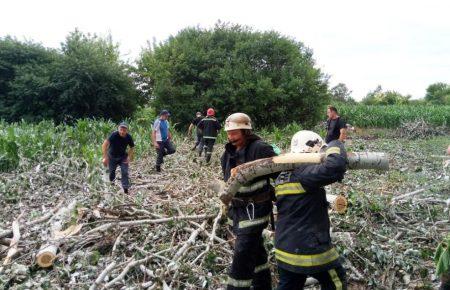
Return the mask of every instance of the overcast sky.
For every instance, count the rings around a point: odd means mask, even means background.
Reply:
[[[437,82],[450,83],[450,1],[444,0],[410,1],[388,0],[367,1],[361,0],[299,1],[232,0],[222,1],[207,0],[145,1],[61,0],[57,1],[43,0],[36,1],[2,0],[0,4],[0,38],[10,34],[21,40],[26,39],[41,42],[44,46],[58,48],[69,32],[75,29],[104,36],[110,33],[114,41],[118,42],[124,59],[134,60],[149,40],[162,41],[188,26],[212,27],[218,20],[247,25],[257,30],[274,30],[303,43],[314,51],[317,67],[330,76],[330,84],[345,83],[353,92],[353,97],[359,100],[378,85],[390,90],[395,90],[403,94],[410,94],[415,98],[423,98],[427,85]]]

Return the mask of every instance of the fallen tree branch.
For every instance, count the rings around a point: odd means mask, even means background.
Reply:
[[[392,197],[391,204],[393,204],[400,200],[408,198],[421,193],[427,190],[429,188],[421,188],[423,189],[415,190],[415,191],[400,195],[393,198]]]
[[[214,239],[215,241],[219,243],[223,243],[227,242],[227,241],[219,237],[215,236]],[[201,233],[203,233],[205,237],[210,238],[211,236],[211,234],[207,231],[205,230]],[[190,223],[198,228],[201,226],[201,225],[193,221],[190,222]],[[187,231],[192,233],[192,232],[196,230],[192,228],[186,228]]]
[[[103,281],[110,271],[115,268],[117,262],[113,261],[102,271],[95,281],[91,286],[89,289],[89,290],[93,290],[97,289],[97,285],[98,287]]]
[[[117,248],[121,240],[121,238],[123,235],[128,229],[124,229],[118,236],[116,239],[112,248],[111,255],[114,256],[116,254]]]
[[[193,232],[191,234],[189,238],[177,252],[172,259],[175,262],[179,262],[184,256],[187,252],[187,250],[195,241],[195,240],[200,232],[205,230],[205,227],[207,223],[207,221],[205,221],[200,225],[202,226]]]
[[[25,223],[23,227],[25,229],[34,225],[44,222],[48,220],[58,211],[61,206],[63,202],[61,201],[52,211],[48,213],[43,216],[36,219],[32,221]],[[6,230],[0,233],[0,239],[10,236],[13,233],[12,230]]]
[[[220,207],[220,208],[219,212],[214,220],[213,225],[211,232],[208,236],[209,236],[209,241],[205,250],[196,257],[190,264],[193,265],[201,258],[210,251],[211,246],[214,244],[214,239],[216,236],[216,232],[218,227],[218,223],[220,220],[223,214],[223,207]]]
[[[177,216],[168,218],[154,219],[148,219],[131,221],[113,222],[108,223],[95,228],[88,231],[83,235],[89,235],[96,232],[101,231],[106,231],[113,227],[135,226],[149,224],[159,224],[174,221],[208,219],[214,217],[214,215],[201,214],[203,215],[181,216]]]
[[[154,254],[150,254],[150,255],[142,259],[138,260],[134,260],[128,263],[126,266],[118,276],[108,283],[104,285],[105,289],[109,288],[113,286],[125,277],[125,276],[131,269],[148,261],[152,258],[158,256],[158,255],[167,251],[167,249],[158,252]]]
[[[20,234],[19,221],[23,214],[21,214],[13,221],[12,226],[13,237],[9,246],[9,249],[6,256],[5,261],[4,259],[3,265],[6,265],[10,263],[12,259],[18,252],[18,243],[20,239],[21,235]]]
[[[301,165],[310,164],[317,164],[323,162],[326,157],[325,153],[288,153],[273,157],[261,159],[245,163],[233,168],[231,176],[224,187],[221,189],[220,198],[227,205],[239,190],[241,186],[258,177],[284,171],[290,171]],[[358,153],[352,152],[348,154],[347,165],[348,169],[370,169],[387,170],[389,166],[387,155],[383,153],[369,152]]]

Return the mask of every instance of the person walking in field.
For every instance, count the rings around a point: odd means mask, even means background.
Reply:
[[[130,186],[129,177],[129,163],[133,160],[134,154],[134,147],[135,145],[132,136],[128,132],[128,126],[124,121],[118,125],[118,130],[114,132],[104,141],[102,146],[103,160],[103,165],[109,167],[109,179],[112,183],[115,179],[117,166],[120,166],[121,172],[121,181],[122,187],[125,193],[129,193],[128,192]],[[127,147],[129,148],[127,152]]]
[[[336,107],[332,106],[328,106],[327,111],[327,117],[328,115],[327,123],[326,127],[327,133],[325,140],[327,144],[332,141],[334,140],[338,140],[344,143],[347,135],[346,128],[346,123],[338,114]]]
[[[172,136],[170,132],[170,126],[168,120],[170,113],[166,110],[162,110],[160,113],[159,118],[154,121],[151,137],[153,145],[157,152],[157,156],[155,168],[157,172],[161,172],[161,166],[164,162],[163,158],[167,155],[174,154],[176,150],[171,140]]]
[[[201,112],[197,112],[196,115],[196,117],[192,120],[188,129],[188,136],[191,136],[192,134],[193,129],[195,128],[196,133],[195,138],[195,144],[193,148],[192,147],[192,151],[195,151],[200,143],[201,143],[202,136],[201,134],[201,130],[197,127],[200,122],[203,118],[202,114]]]
[[[218,133],[221,128],[220,124],[215,117],[215,113],[214,109],[210,108],[207,111],[207,117],[203,118],[198,124],[198,130],[201,132],[202,138],[201,144],[199,150],[199,156],[201,156],[202,152],[205,151],[205,160],[208,164],[211,158],[213,149]]]
[[[236,237],[233,258],[227,282],[227,289],[246,289],[265,290],[271,289],[271,276],[267,253],[263,241],[262,233],[269,223],[272,210],[273,188],[270,183],[270,176],[263,176],[253,180],[241,187],[236,195],[232,200],[227,214],[231,228]],[[226,118],[225,127],[229,143],[225,144],[225,151],[221,158],[221,163],[225,182],[231,177],[233,168],[245,163],[264,158],[276,156],[273,148],[252,132],[252,125],[250,117],[243,113],[235,113]]]

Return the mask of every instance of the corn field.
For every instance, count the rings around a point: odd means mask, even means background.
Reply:
[[[354,126],[361,127],[384,128],[395,128],[400,126],[404,122],[413,121],[421,119],[434,126],[450,126],[450,106],[422,105],[388,105],[384,106],[378,105],[348,105],[344,104],[342,105],[338,105],[339,114],[349,123]]]

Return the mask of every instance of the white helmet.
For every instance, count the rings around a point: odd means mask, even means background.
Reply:
[[[316,144],[320,147],[325,144],[321,136],[316,133],[312,131],[306,130],[302,130],[298,132],[292,137],[291,144],[291,148],[290,152],[293,153],[305,153],[312,152],[311,150]]]
[[[240,129],[252,129],[251,119],[250,118],[247,114],[243,113],[234,113],[227,118],[225,122],[225,131],[228,131]]]

